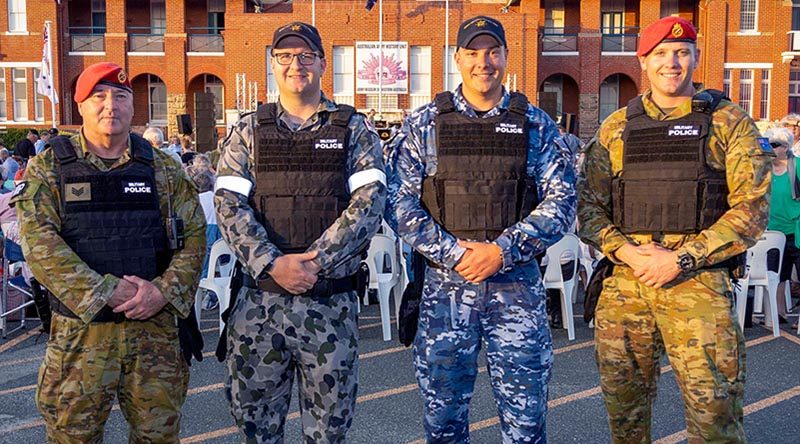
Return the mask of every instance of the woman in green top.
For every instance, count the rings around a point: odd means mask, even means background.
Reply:
[[[797,269],[800,276],[800,250],[797,245],[796,233],[797,225],[800,221],[800,184],[798,184],[798,169],[800,161],[790,153],[791,148],[794,142],[794,137],[791,131],[782,127],[775,127],[765,131],[764,135],[769,141],[776,155],[772,162],[772,168],[773,172],[769,220],[767,229],[781,232],[786,235],[786,241],[780,273],[780,283],[778,288],[777,307],[781,322],[785,322],[786,310],[784,294],[785,286],[791,279],[793,266]],[[768,270],[777,268],[776,260],[768,261]]]

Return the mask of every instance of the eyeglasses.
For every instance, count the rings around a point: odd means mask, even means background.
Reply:
[[[771,142],[770,145],[772,148],[785,147],[787,147],[783,144],[778,142]]]
[[[320,57],[318,54],[310,52],[299,53],[301,54],[283,53],[273,53],[272,55],[278,64],[283,65],[290,65],[296,56],[300,64],[306,66],[314,64],[318,57]]]

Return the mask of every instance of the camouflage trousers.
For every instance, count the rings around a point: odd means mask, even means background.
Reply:
[[[745,347],[742,333],[734,314],[730,297],[731,287],[726,270],[705,271],[686,278],[680,277],[663,289],[652,289],[638,282],[629,266],[617,266],[613,275],[605,280],[596,311],[596,354],[605,404],[608,411],[610,429],[614,443],[651,442],[651,410],[656,397],[661,358],[666,351],[683,397],[689,442],[745,442],[742,400],[745,378]]]
[[[548,389],[553,357],[551,337],[547,319],[544,293],[538,268],[526,267],[509,274],[499,274],[477,285],[469,283],[452,270],[427,269],[420,308],[419,327],[413,346],[415,369],[424,402],[424,425],[429,443],[469,443],[469,406],[478,369],[477,360],[482,341],[486,341],[488,372],[498,409],[504,443],[546,443],[546,419]]]
[[[230,316],[228,328],[228,377],[226,391],[232,414],[247,443],[282,443],[294,377],[298,375],[300,416],[306,443],[342,443],[351,424],[356,400],[358,367],[357,341],[358,337],[356,292],[337,294],[327,298],[310,298],[259,291],[245,287],[241,291]]]
[[[50,336],[44,361],[39,372],[36,399],[37,406],[45,421],[48,443],[103,443],[104,428],[116,395],[123,415],[129,424],[129,443],[175,443],[179,441],[181,409],[186,397],[189,377],[188,368],[180,352],[176,317],[166,311],[162,311],[149,320],[83,324],[81,320],[53,314]]]

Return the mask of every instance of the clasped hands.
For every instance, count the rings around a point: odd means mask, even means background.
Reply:
[[[124,313],[127,318],[135,320],[144,320],[148,319],[157,313],[165,306],[167,302],[160,290],[151,282],[136,276],[129,276],[125,275],[119,282],[107,304],[112,308],[115,313]]]
[[[479,283],[495,274],[501,269],[503,264],[502,251],[500,247],[493,243],[477,242],[458,240],[458,244],[467,250],[453,269],[469,282],[475,284]]]
[[[269,274],[280,287],[295,295],[304,293],[308,291],[314,286],[317,281],[321,267],[314,260],[318,254],[318,250],[297,254],[289,254],[283,255],[275,259]]]
[[[656,288],[660,288],[672,281],[679,276],[682,271],[678,264],[678,254],[674,251],[666,248],[658,244],[652,243],[639,246],[627,243],[614,253],[618,259],[624,262],[633,269],[634,275],[638,278],[640,282],[649,287]]]

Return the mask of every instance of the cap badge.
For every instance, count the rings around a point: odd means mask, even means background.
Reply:
[[[120,83],[124,83],[127,79],[127,75],[124,70],[120,70],[117,75],[118,80]]]
[[[674,38],[680,38],[684,33],[683,27],[682,27],[680,23],[675,23],[671,29],[671,33]]]
[[[292,24],[291,29],[292,31],[299,32],[301,29],[301,25],[297,24],[293,25]]]
[[[476,26],[480,28],[485,27],[486,25],[486,21],[484,20],[480,20],[476,22]]]

